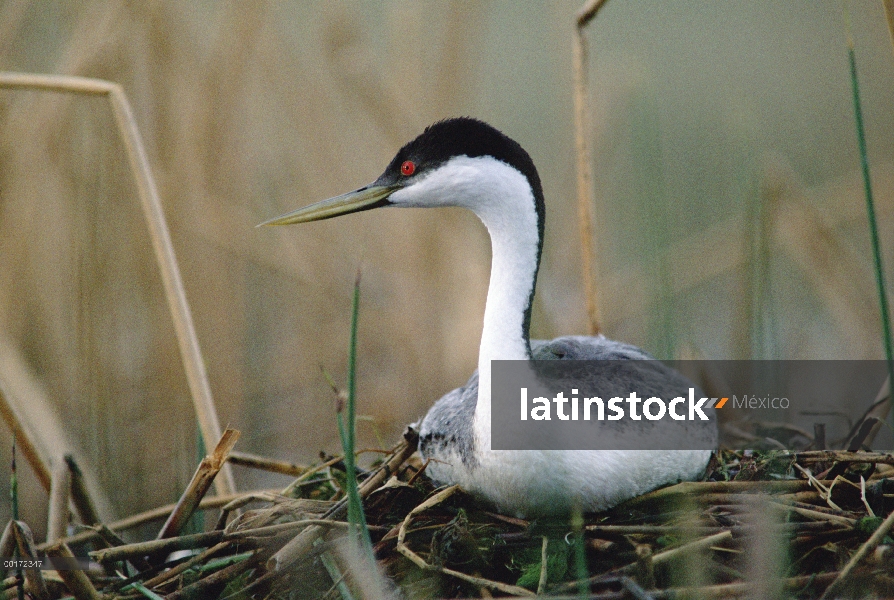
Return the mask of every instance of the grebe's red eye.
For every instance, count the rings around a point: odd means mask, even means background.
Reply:
[[[402,163],[401,168],[401,172],[404,176],[408,176],[412,175],[415,171],[416,167],[414,162],[407,160]]]

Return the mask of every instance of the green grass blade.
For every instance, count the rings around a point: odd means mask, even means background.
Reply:
[[[342,441],[347,478],[348,520],[359,533],[360,542],[364,552],[370,560],[371,564],[375,564],[374,554],[357,483],[355,457],[356,407],[356,369],[357,335],[360,294],[360,274],[358,270],[353,293],[348,365],[346,415],[343,420],[341,412],[337,416],[340,436]]]
[[[883,342],[887,364],[888,375],[892,386],[894,383],[894,348],[892,348],[892,338],[889,309],[887,299],[885,277],[882,259],[876,214],[872,190],[867,148],[853,38],[851,34],[850,16],[845,3],[843,7],[846,29],[853,103],[856,129],[867,208],[867,212],[881,314]]]
[[[16,460],[16,433],[14,430],[13,432],[12,455],[10,481],[10,494],[11,512],[13,520],[19,520],[18,487],[17,483]]]

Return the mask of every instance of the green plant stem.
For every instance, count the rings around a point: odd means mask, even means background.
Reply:
[[[879,299],[882,325],[883,342],[890,384],[894,386],[894,348],[892,348],[892,337],[889,310],[887,301],[885,277],[875,208],[872,190],[866,140],[853,39],[851,34],[850,19],[847,6],[843,5],[847,36],[848,52],[857,138],[865,193],[870,234]]]
[[[345,466],[346,470],[348,505],[348,521],[359,530],[359,538],[364,551],[374,564],[374,554],[372,548],[371,540],[367,526],[357,483],[355,456],[356,392],[356,365],[357,335],[360,293],[360,272],[358,271],[353,294],[351,324],[348,361],[346,418],[342,419],[342,414],[338,413],[338,423],[343,446]]]

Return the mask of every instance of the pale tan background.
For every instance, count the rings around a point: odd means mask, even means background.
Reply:
[[[361,186],[377,176],[398,147],[440,117],[469,114],[489,121],[528,148],[540,170],[548,203],[547,237],[532,330],[539,338],[586,331],[574,193],[571,45],[575,2],[99,2],[0,2],[0,69],[101,77],[122,83],[134,107],[158,182],[222,422],[243,430],[239,449],[302,462],[338,449],[332,398],[319,367],[344,383],[352,280],[359,266],[363,274],[358,383],[361,443],[388,445],[440,395],[465,381],[475,365],[489,264],[488,239],[473,215],[460,211],[376,211],[312,225],[256,230],[254,224],[292,208]],[[605,332],[667,358],[689,350],[711,358],[880,358],[883,351],[858,162],[840,1],[733,3],[612,0],[590,29],[597,261]],[[107,105],[100,99],[0,90],[0,328],[5,372],[55,405],[56,416],[32,414],[56,443],[63,439],[107,492],[106,515],[123,515],[176,499],[198,461],[197,432],[173,331],[131,177]],[[894,57],[879,1],[851,5],[874,182],[890,282],[894,277]],[[40,530],[46,498],[26,466],[20,472],[24,516]],[[288,480],[236,470],[239,487],[282,485]],[[8,465],[11,432],[0,428],[0,458]],[[0,470],[0,495],[8,497],[6,468]]]

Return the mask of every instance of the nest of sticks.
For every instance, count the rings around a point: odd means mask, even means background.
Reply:
[[[527,521],[495,513],[455,487],[434,489],[416,455],[416,433],[408,429],[404,440],[357,478],[374,557],[362,549],[356,528],[348,522],[341,457],[333,457],[312,468],[300,468],[231,452],[232,443],[222,443],[200,466],[193,483],[178,504],[108,525],[95,524],[52,544],[35,545],[26,524],[14,521],[7,525],[2,545],[17,547],[19,556],[90,556],[89,570],[26,570],[6,572],[0,597],[63,598],[295,598],[464,598],[534,596],[556,598],[623,599],[768,597],[891,597],[894,593],[894,455],[869,452],[817,451],[717,452],[703,481],[682,483],[651,492],[611,510],[562,521]],[[215,473],[225,460],[301,474],[285,491],[243,493],[233,498],[203,498]],[[118,534],[129,527],[168,517],[157,540],[124,544]],[[180,531],[196,510],[217,511],[217,523],[206,532],[182,535]]]

